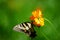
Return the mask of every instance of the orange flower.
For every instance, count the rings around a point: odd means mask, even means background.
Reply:
[[[34,25],[41,26],[45,25],[44,24],[44,18],[42,16],[42,12],[38,9],[32,12],[32,17],[31,15],[30,20],[32,20]]]
[[[40,10],[38,8],[37,10],[32,12],[32,15],[37,18],[40,17],[42,17],[42,14]]]

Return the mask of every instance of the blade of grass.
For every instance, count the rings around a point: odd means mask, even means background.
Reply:
[[[50,40],[49,39],[45,34],[41,32],[42,34],[46,39],[46,40]],[[37,29],[39,28],[35,28],[39,31],[41,31]],[[39,34],[38,37],[40,36]],[[40,39],[39,38],[39,40],[40,40]]]
[[[46,18],[44,18],[51,26],[57,34],[58,32],[54,26],[54,25],[51,21]]]
[[[50,40],[49,39],[45,34],[41,32],[42,34],[46,39],[46,40]]]

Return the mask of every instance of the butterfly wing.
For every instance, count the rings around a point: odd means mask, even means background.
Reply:
[[[24,22],[24,23],[16,25],[17,26],[14,26],[13,30],[14,30],[18,32],[22,32],[26,34],[31,37],[35,37],[36,35],[36,33],[31,23],[28,22]]]

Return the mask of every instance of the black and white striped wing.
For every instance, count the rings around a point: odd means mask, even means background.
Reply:
[[[22,24],[17,24],[19,25],[14,26],[13,30],[20,32],[25,30],[29,30],[29,27],[30,29],[32,25],[30,24],[32,23],[20,23]]]
[[[33,37],[35,33],[35,31],[31,23],[29,22],[25,22],[20,24],[19,24],[14,27],[13,30],[20,32],[24,32],[25,33],[31,37]]]

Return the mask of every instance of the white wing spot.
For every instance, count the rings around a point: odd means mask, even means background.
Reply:
[[[18,25],[19,28],[25,30],[25,29],[22,25],[22,23],[20,28],[20,25]]]
[[[24,25],[26,30],[29,30],[28,26],[26,26],[23,22],[23,26]]]
[[[28,27],[31,28],[31,24],[30,23],[26,23],[30,26]]]

